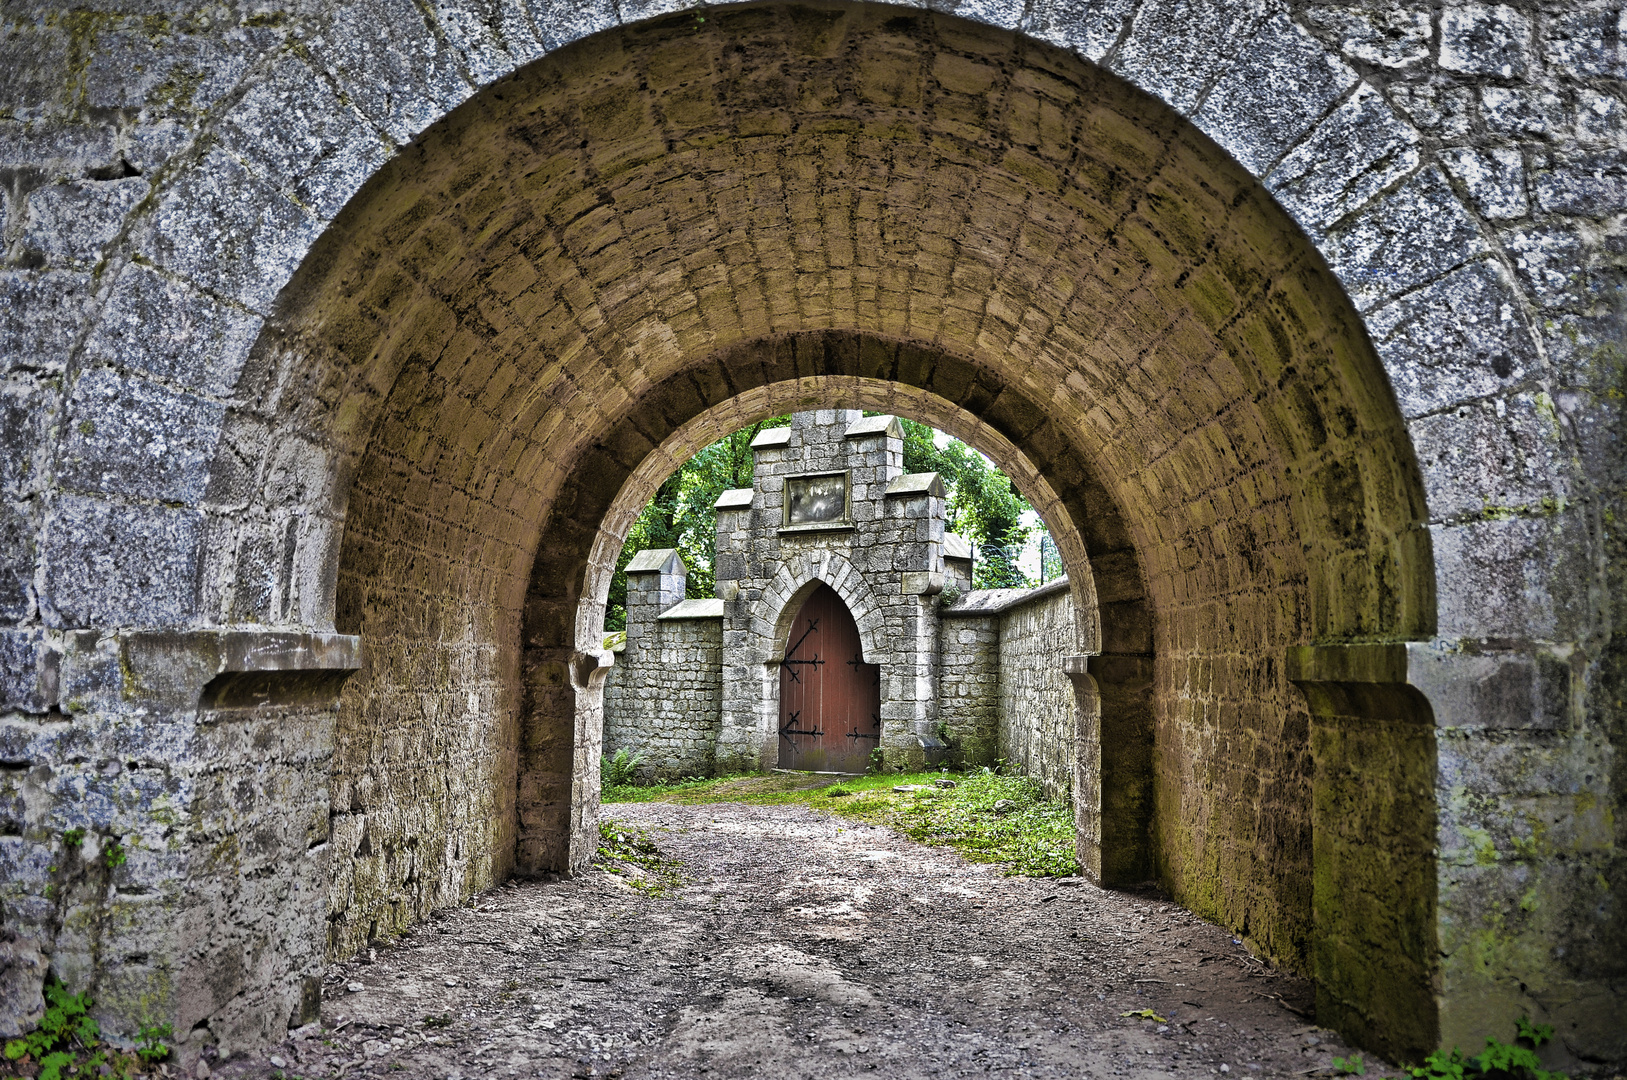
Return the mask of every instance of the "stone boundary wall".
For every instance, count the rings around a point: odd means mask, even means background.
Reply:
[[[973,767],[1004,759],[1038,781],[1048,798],[1071,797],[1075,752],[1074,690],[1063,668],[1063,657],[1077,652],[1074,605],[1066,577],[1031,590],[983,590],[967,593],[942,611],[940,720],[961,765]]]
[[[621,650],[606,679],[604,694],[604,752],[609,756],[624,747],[640,755],[639,777],[659,781],[712,774],[722,709],[722,606],[720,601],[685,601],[657,617],[637,664],[625,663],[626,651]]]

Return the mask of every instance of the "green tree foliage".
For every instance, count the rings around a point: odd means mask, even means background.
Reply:
[[[977,545],[973,584],[975,588],[1025,587],[1033,584],[1018,567],[1018,556],[1035,529],[1022,523],[1022,518],[1032,508],[1007,475],[990,465],[981,454],[954,438],[938,447],[932,427],[913,421],[901,420],[905,432],[904,467],[908,473],[938,472],[946,488],[947,528]]]
[[[607,602],[606,631],[619,631],[626,628],[626,565],[638,551],[669,547],[679,551],[688,569],[686,593],[689,598],[705,598],[714,595],[715,501],[725,489],[751,487],[753,476],[751,442],[761,430],[790,425],[790,416],[779,416],[755,424],[706,447],[664,481],[631,527],[618,561]],[[975,544],[974,588],[1024,587],[1033,584],[1017,566],[1017,557],[1035,529],[1021,523],[1030,506],[1007,477],[973,449],[953,438],[938,446],[931,426],[901,419],[904,432],[904,470],[910,473],[939,472],[946,489],[947,527]]]
[[[690,598],[705,598],[713,596],[716,517],[715,502],[725,489],[752,487],[754,461],[750,443],[760,431],[790,425],[789,415],[769,418],[732,434],[704,448],[664,481],[631,527],[618,559],[607,602],[606,631],[626,629],[626,566],[634,555],[646,549],[673,548],[678,550],[688,569],[686,595]]]

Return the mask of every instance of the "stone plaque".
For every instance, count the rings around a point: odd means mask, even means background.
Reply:
[[[786,482],[786,523],[792,525],[842,521],[847,517],[847,476],[843,473],[788,478]]]

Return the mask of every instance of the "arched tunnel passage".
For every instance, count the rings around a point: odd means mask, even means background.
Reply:
[[[1304,970],[1313,951],[1309,719],[1282,663],[1287,649],[1311,643],[1415,639],[1433,627],[1433,580],[1418,471],[1388,384],[1353,308],[1309,242],[1247,172],[1166,107],[1073,55],[951,17],[873,7],[757,7],[607,30],[498,82],[434,127],[365,186],[306,260],[255,351],[265,393],[229,422],[218,473],[229,479],[247,460],[281,462],[242,515],[238,560],[274,546],[286,502],[343,527],[327,573],[280,588],[364,639],[367,662],[341,704],[333,793],[334,870],[329,949],[342,956],[516,870],[564,869],[584,858],[594,807],[592,620],[622,487],[649,461],[672,461],[675,435],[812,402],[883,408],[1021,452],[1031,495],[1057,531],[1070,566],[1089,567],[1101,624],[1094,682],[1144,721],[1151,743],[1145,867],[1194,910],[1246,932],[1261,952]],[[222,609],[253,620],[279,592],[246,571]]]

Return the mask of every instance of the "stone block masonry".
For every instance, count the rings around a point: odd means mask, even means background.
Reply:
[[[675,549],[657,549],[639,553],[628,565],[627,636],[605,681],[603,748],[607,755],[624,748],[640,755],[639,777],[659,781],[712,775],[722,718],[723,604],[717,600],[684,600],[687,569]]]
[[[11,3],[0,18],[0,608],[8,643],[7,728],[31,733],[5,779],[79,774],[90,757],[186,790],[199,700],[63,692],[78,658],[146,633],[356,634],[367,654],[334,722],[335,837],[329,947],[340,956],[508,874],[568,869],[592,852],[602,666],[594,607],[628,519],[610,515],[629,476],[766,415],[839,406],[916,416],[1005,457],[1064,546],[1088,660],[1069,673],[1101,703],[1092,747],[1146,750],[1152,781],[1130,793],[1153,820],[1135,853],[1081,819],[1102,866],[1149,867],[1175,897],[1291,967],[1343,955],[1337,995],[1353,1025],[1381,1026],[1363,982],[1429,973],[1440,1024],[1394,1036],[1475,1046],[1523,1011],[1559,1030],[1558,1065],[1627,1060],[1627,626],[1622,385],[1627,55],[1619,3],[1297,3],[971,3],[955,8],[745,4],[686,11],[647,5],[316,0],[282,11],[153,2],[137,13]],[[1410,745],[1366,690],[1331,731],[1287,673],[1289,649],[1405,644],[1432,657],[1389,680],[1428,697],[1434,728],[1435,914],[1409,969],[1380,952],[1318,946],[1317,899],[1321,883],[1371,881],[1358,837],[1318,844],[1313,783]],[[155,863],[152,894],[233,890],[252,873],[293,888],[306,866],[291,854],[277,863]],[[15,865],[61,866],[45,806],[101,805],[91,777],[47,801],[20,795],[27,825],[0,831]],[[261,1000],[274,1028],[299,964],[270,950],[203,1030],[244,1030],[233,1003]],[[259,909],[202,927],[221,942],[212,978],[229,988]],[[129,955],[178,971],[184,956],[157,907]],[[926,626],[919,592],[879,624],[906,636]],[[902,678],[891,739],[926,721]],[[276,763],[244,754],[229,769],[246,790]]]

